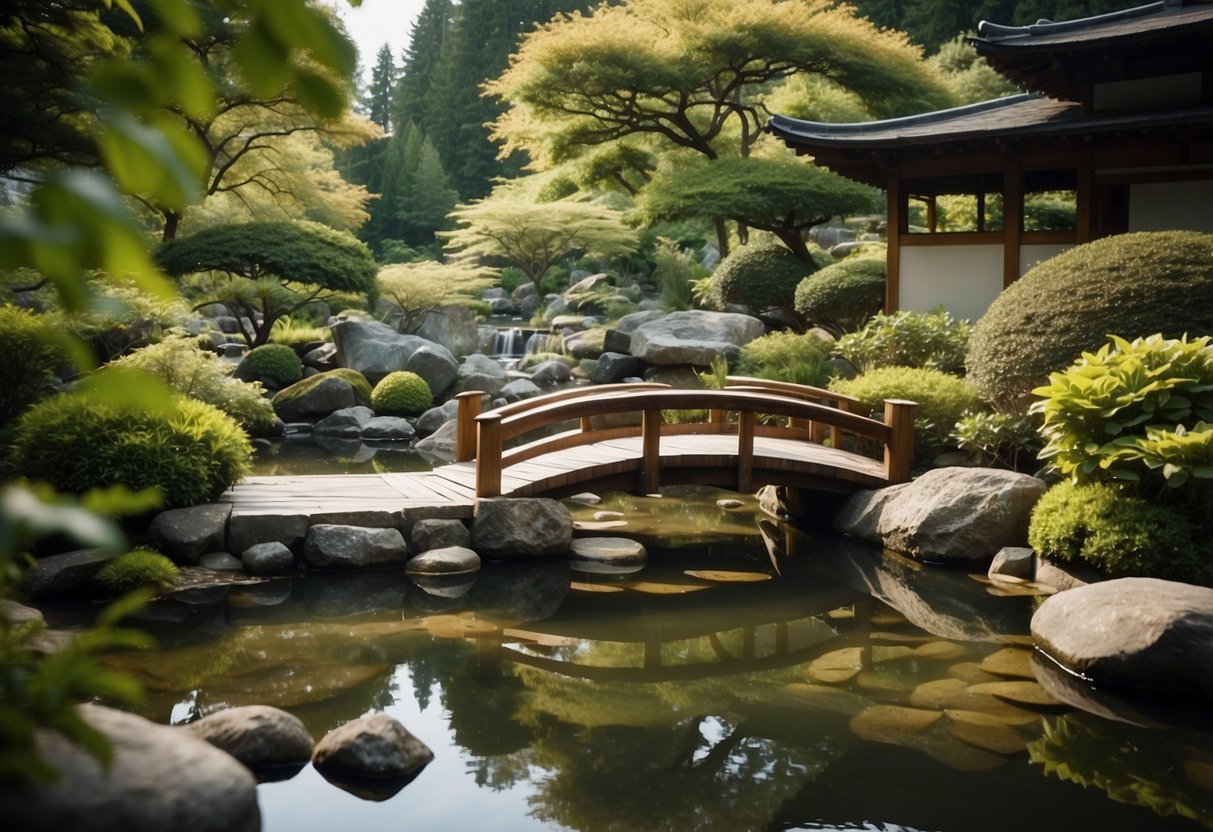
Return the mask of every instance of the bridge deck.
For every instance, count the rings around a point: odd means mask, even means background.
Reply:
[[[442,466],[431,472],[345,475],[247,477],[220,498],[233,506],[233,516],[278,515],[307,515],[317,522],[356,522],[359,514],[410,511],[424,516],[429,509],[443,509],[449,517],[470,517],[475,499],[475,461]],[[501,488],[504,496],[529,496],[570,493],[579,488],[601,487],[632,488],[643,456],[641,437],[618,438],[548,453],[505,468]],[[769,437],[754,438],[754,484],[789,484],[835,491],[850,491],[887,485],[881,461],[801,441]],[[662,482],[692,482],[735,488],[737,463],[737,436],[714,434],[663,437],[661,449]]]

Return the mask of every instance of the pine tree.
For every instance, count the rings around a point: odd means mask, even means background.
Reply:
[[[370,85],[366,95],[366,106],[367,116],[386,131],[390,131],[393,93],[396,83],[397,70],[393,60],[390,45],[384,42],[376,55],[376,63],[372,71]]]
[[[410,121],[423,125],[429,94],[435,73],[440,62],[444,44],[453,21],[454,7],[451,0],[428,0],[414,22],[410,34],[410,42],[403,52],[403,69],[395,90],[392,115],[393,123],[398,130]]]
[[[458,193],[450,185],[449,178],[442,165],[440,157],[433,144],[427,136],[420,144],[416,167],[408,178],[404,193],[398,201],[398,217],[403,223],[403,239],[413,247],[429,246],[435,242],[435,233],[448,227],[447,216],[455,207],[458,201]]]

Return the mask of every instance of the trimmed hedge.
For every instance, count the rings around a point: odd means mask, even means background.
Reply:
[[[432,393],[426,381],[417,374],[406,371],[397,371],[387,375],[375,386],[371,398],[372,407],[376,415],[403,416],[420,414],[432,405]]]
[[[295,350],[284,344],[264,344],[249,351],[241,361],[234,374],[237,378],[247,381],[260,380],[269,382],[280,388],[286,387],[300,380],[302,376],[302,362]]]
[[[1169,338],[1213,333],[1213,234],[1181,231],[1127,233],[1082,245],[1042,262],[1005,290],[974,327],[966,360],[969,377],[986,399],[1001,409],[1025,409],[1031,389],[1044,383],[1049,373],[1063,369],[1086,351],[1095,351],[1111,332],[1130,340],[1158,332]]]
[[[723,304],[733,303],[747,305],[756,312],[771,308],[777,308],[795,314],[794,299],[797,285],[815,269],[783,246],[771,244],[752,244],[740,247],[730,254],[717,266],[711,281],[712,292],[716,300]]]
[[[138,403],[109,401],[83,393],[67,393],[45,400],[27,411],[17,423],[11,461],[19,476],[48,482],[60,491],[80,494],[98,487],[121,484],[136,490],[155,487],[163,493],[166,508],[184,507],[213,501],[248,471],[253,450],[247,436],[236,421],[213,406],[177,394],[162,409],[148,410]]]
[[[797,285],[794,296],[795,308],[808,322],[838,336],[862,327],[869,318],[883,307],[885,295],[886,267],[884,258],[867,255],[850,257],[825,267],[805,278]]]
[[[957,422],[966,412],[981,408],[981,397],[975,388],[964,380],[935,369],[903,367],[885,367],[869,371],[853,379],[836,379],[828,385],[831,390],[859,399],[876,418],[883,418],[883,402],[887,399],[906,399],[918,403],[914,421],[916,444],[925,448],[937,448],[949,445],[950,434]]]

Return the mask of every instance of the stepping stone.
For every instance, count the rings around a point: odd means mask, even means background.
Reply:
[[[625,538],[576,538],[571,543],[570,564],[574,569],[584,572],[610,574],[625,574],[639,571],[647,562],[647,552],[644,546],[636,541]]]

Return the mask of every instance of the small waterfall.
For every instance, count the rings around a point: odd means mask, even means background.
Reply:
[[[515,327],[507,329],[498,329],[493,346],[493,355],[497,357],[522,357],[525,353],[527,342],[526,333],[520,328]]]
[[[526,340],[525,354],[529,355],[542,352],[553,353],[563,353],[563,338],[549,331],[536,331]]]

